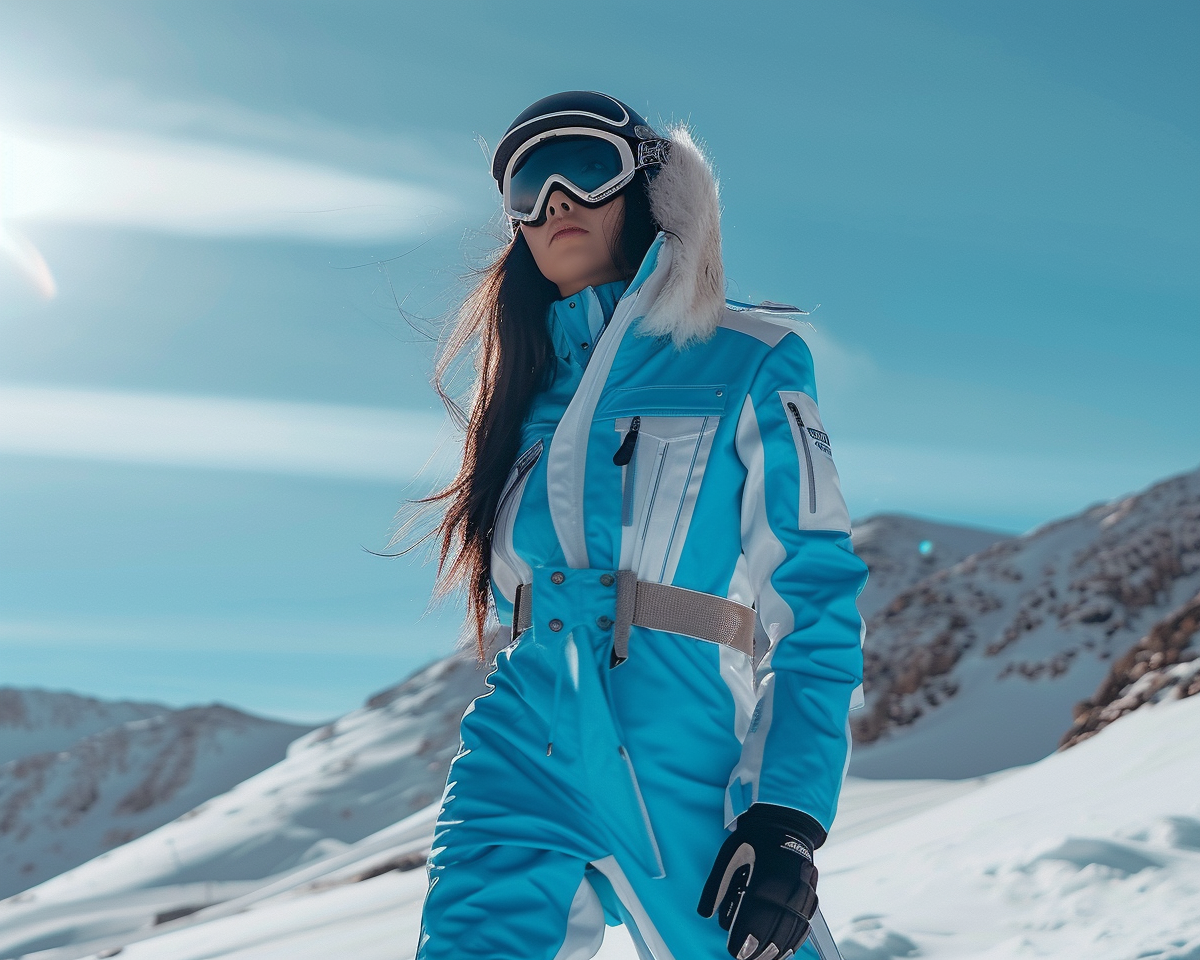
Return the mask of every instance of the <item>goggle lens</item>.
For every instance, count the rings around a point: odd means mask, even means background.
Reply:
[[[542,188],[551,177],[556,176],[566,180],[584,194],[591,194],[623,173],[622,156],[615,144],[607,140],[589,136],[562,136],[545,141],[532,149],[518,161],[510,175],[508,194],[510,208],[513,213],[528,217],[534,214]]]

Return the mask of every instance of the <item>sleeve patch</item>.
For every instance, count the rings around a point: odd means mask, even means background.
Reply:
[[[830,440],[821,423],[816,404],[811,397],[800,391],[778,391],[796,451],[799,469],[800,493],[798,508],[800,529],[851,531],[848,512],[840,491],[840,481],[834,465]]]

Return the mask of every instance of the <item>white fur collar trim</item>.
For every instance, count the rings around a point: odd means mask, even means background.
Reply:
[[[666,234],[666,243],[671,248],[668,276],[638,328],[639,335],[670,336],[678,350],[709,338],[717,328],[725,309],[725,281],[721,253],[719,185],[710,163],[685,126],[681,124],[669,128],[667,134],[671,142],[668,157],[650,183],[649,193],[651,212]]]

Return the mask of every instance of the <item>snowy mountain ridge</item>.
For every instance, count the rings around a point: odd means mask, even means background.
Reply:
[[[1012,535],[970,526],[945,524],[905,514],[877,514],[853,523],[852,539],[855,552],[867,565],[870,573],[866,586],[858,599],[858,609],[864,618],[871,618],[897,595],[929,576],[997,543],[1013,539]]]
[[[339,849],[428,805],[439,797],[449,763],[458,747],[458,722],[468,702],[482,691],[484,671],[468,657],[457,654],[370,698],[362,709],[297,739],[288,749],[288,760],[263,779],[276,796],[287,796],[286,812],[273,800],[272,815],[247,819],[247,834],[230,835],[205,847],[207,859],[186,875],[224,883],[256,879],[289,869],[297,862]],[[11,880],[0,884],[0,895],[11,894],[144,833],[185,812],[187,807],[147,804],[137,798],[151,796],[180,774],[167,773],[163,756],[155,762],[159,770],[143,787],[114,798],[105,814],[98,809],[89,814],[96,826],[79,825],[76,807],[93,802],[98,786],[134,730],[105,731],[73,750],[70,760],[53,754],[25,758],[9,770],[0,770],[0,864],[7,865]],[[883,515],[866,520],[855,529],[875,578],[875,597],[890,586],[908,585],[922,575],[952,563],[980,544],[990,544],[1002,535],[907,517]],[[200,796],[170,848],[170,861],[160,865],[165,874],[177,872],[180,851],[195,848],[189,836],[210,833],[210,809]],[[34,857],[35,840],[14,844],[15,835],[34,831],[35,820],[48,840]],[[226,790],[258,770],[239,766],[240,779],[232,771],[217,780]],[[80,712],[81,707],[68,700],[58,713]],[[93,713],[105,705],[76,698]],[[116,849],[102,859],[128,855]],[[133,806],[144,816],[132,820]],[[5,840],[20,850],[5,850]]]
[[[163,708],[148,716],[136,716],[146,705],[85,703],[83,711],[75,711],[79,697],[34,695],[22,698],[34,707],[23,714],[29,730],[48,739],[115,717],[132,714],[136,717],[87,735],[67,747],[36,753],[0,765],[0,896],[8,896],[152,830],[281,759],[288,744],[309,728],[255,717],[220,705],[173,710]],[[39,728],[36,721],[45,719],[48,705],[51,722]]]
[[[180,810],[173,821],[0,903],[0,956],[8,956],[4,931],[12,918],[38,912],[43,902],[82,901],[168,885],[212,884],[217,899],[227,899],[221,885],[257,885],[305,864],[341,854],[351,846],[439,800],[450,760],[458,748],[458,724],[469,701],[484,691],[484,672],[470,655],[460,654],[433,664],[397,686],[372,697],[363,708],[292,740],[273,767],[256,769],[227,785],[224,793]]]
[[[865,658],[866,709],[854,721],[856,748],[850,772],[865,776],[966,777],[1034,761],[1052,752],[1072,721],[1071,705],[1092,693],[1108,671],[1110,661],[1130,647],[1154,623],[1200,589],[1200,470],[1163,481],[1142,493],[1096,506],[1013,539],[1001,541],[899,593],[869,620]],[[989,738],[981,734],[991,728],[1003,733]]]
[[[0,687],[0,765],[35,754],[67,749],[86,737],[128,722],[168,713],[172,709],[161,704],[124,701],[106,701],[67,692]]]

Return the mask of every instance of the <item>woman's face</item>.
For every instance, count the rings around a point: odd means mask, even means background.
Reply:
[[[554,190],[547,199],[546,220],[539,226],[519,225],[538,267],[546,278],[557,285],[562,297],[568,297],[585,288],[621,279],[611,253],[623,222],[625,199],[621,194],[599,207],[589,208],[577,202],[562,190]]]

